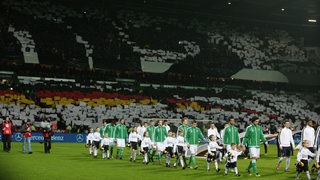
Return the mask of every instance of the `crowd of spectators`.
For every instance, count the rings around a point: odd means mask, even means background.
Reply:
[[[114,11],[98,8],[78,9],[56,4],[46,1],[41,2],[31,1],[4,1],[1,7],[7,11],[8,18],[5,23],[19,30],[29,32],[35,43],[35,50],[38,54],[40,63],[74,67],[119,70],[126,70],[130,72],[143,71],[143,62],[157,62],[159,66],[165,63],[169,63],[166,73],[177,73],[186,76],[197,76],[201,75],[212,77],[228,77],[245,67],[253,69],[279,70],[279,63],[289,63],[285,66],[281,66],[282,70],[296,63],[310,63],[299,37],[293,37],[285,30],[279,30],[235,24],[195,18],[188,19],[180,17],[170,17],[163,15],[153,15],[142,12],[135,12],[127,10],[120,10]],[[314,70],[319,73],[319,68]]]
[[[252,116],[259,116],[263,127],[280,126],[282,121],[287,118],[292,122],[294,128],[298,129],[302,128],[306,119],[319,120],[319,113],[312,111],[313,105],[304,100],[304,95],[298,93],[290,94],[283,91],[273,93],[259,90],[254,90],[234,93],[230,98],[222,87],[214,90],[197,90],[158,88],[140,88],[129,86],[119,85],[91,84],[33,81],[24,80],[20,81],[20,85],[12,90],[6,90],[5,85],[0,92],[1,114],[3,116],[9,115],[13,121],[13,124],[20,126],[21,122],[29,119],[35,122],[48,121],[53,124],[57,124],[58,129],[69,132],[85,131],[89,127],[94,127],[102,124],[103,119],[126,119],[128,126],[136,125],[141,121],[146,121],[152,118],[170,119],[171,125],[174,127],[178,126],[182,117],[186,117],[199,120],[205,123],[212,121],[219,127],[231,116],[235,117],[239,122],[238,126],[242,132],[249,123]]]

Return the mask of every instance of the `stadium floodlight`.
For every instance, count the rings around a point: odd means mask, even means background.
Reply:
[[[318,21],[315,19],[308,19],[308,22],[315,23]]]

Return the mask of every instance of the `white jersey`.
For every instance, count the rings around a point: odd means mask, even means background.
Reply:
[[[93,135],[93,141],[95,141],[99,142],[101,140],[100,133],[98,132],[94,132]]]
[[[208,153],[214,152],[218,150],[216,149],[221,149],[224,147],[219,146],[216,141],[210,141],[208,145]]]
[[[129,135],[129,142],[138,142],[141,137],[140,136],[137,132],[131,132]]]
[[[178,135],[175,141],[173,152],[177,152],[177,146],[181,146],[185,148],[186,148],[186,144],[187,145],[184,137],[179,135]]]
[[[214,129],[210,128],[209,127],[207,134],[208,138],[210,135],[214,135],[217,139],[220,139],[221,138],[219,133],[217,129],[218,128],[212,128]]]
[[[301,136],[301,143],[304,140],[308,140],[309,144],[308,148],[309,147],[314,147],[315,136],[315,132],[314,128],[307,125],[302,131]]]
[[[281,131],[279,135],[278,140],[280,147],[290,147],[290,143],[294,149],[295,147],[295,146],[292,133],[291,129],[284,127]]]
[[[153,144],[151,141],[150,137],[143,137],[142,140],[141,144],[141,148],[145,148],[146,147],[150,148],[154,145]]]
[[[169,129],[171,129],[169,125],[167,125],[165,126],[167,133],[171,130]]]
[[[140,127],[137,127],[137,133],[141,136],[139,137],[143,137],[143,135],[145,132],[146,131],[146,127],[142,126],[138,126]],[[140,140],[141,140],[141,139],[140,138]]]
[[[164,140],[165,147],[174,147],[174,146],[176,139],[172,137],[166,137],[165,142]]]
[[[91,144],[93,140],[93,134],[95,133],[89,133],[86,140],[86,144]]]
[[[178,136],[176,139],[176,145],[179,146],[185,146],[186,145],[185,138],[182,136]]]
[[[220,131],[220,135],[221,143],[223,143],[224,132],[226,127]]]
[[[228,162],[233,163],[233,162],[237,162],[237,160],[238,156],[242,154],[242,151],[230,149],[228,153],[225,154],[225,158],[226,157]],[[230,152],[231,154],[230,158],[227,158],[229,154]]]
[[[103,138],[101,141],[101,147],[105,145],[109,145],[110,143],[109,138]]]
[[[299,151],[297,155],[297,160],[298,162],[302,160],[308,160],[308,156],[314,157],[315,155],[315,154],[311,152],[308,148],[302,147]]]

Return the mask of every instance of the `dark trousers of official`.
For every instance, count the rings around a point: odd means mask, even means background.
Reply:
[[[3,147],[3,151],[5,151],[9,152],[11,149],[11,135],[9,134],[4,134],[3,136],[2,134]]]
[[[50,153],[51,147],[51,139],[44,139],[44,149],[45,153]]]

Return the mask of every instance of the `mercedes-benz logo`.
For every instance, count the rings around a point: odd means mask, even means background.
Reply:
[[[14,136],[16,141],[20,142],[22,139],[22,134],[20,133],[16,133],[15,136]]]
[[[76,137],[76,141],[79,142],[83,142],[84,138],[82,134],[78,134]]]

